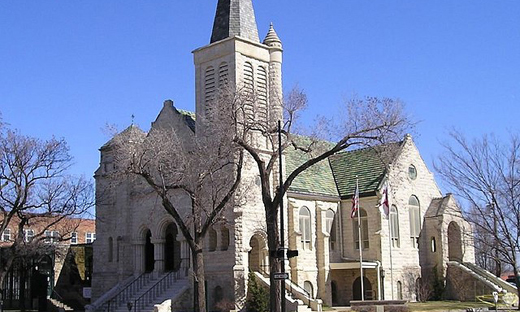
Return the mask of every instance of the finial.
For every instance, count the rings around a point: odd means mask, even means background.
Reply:
[[[135,125],[134,124],[135,115],[133,113],[131,116],[131,125]]]

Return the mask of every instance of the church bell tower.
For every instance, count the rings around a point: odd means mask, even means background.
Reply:
[[[282,118],[281,102],[282,96],[281,66],[282,62],[282,45],[272,25],[262,44],[259,39],[257,26],[253,7],[252,0],[219,0],[217,6],[210,44],[200,48],[194,51],[196,94],[196,103],[197,123],[204,119],[211,103],[217,92],[225,86],[233,91],[245,88],[255,92],[254,111],[254,119],[274,124]]]

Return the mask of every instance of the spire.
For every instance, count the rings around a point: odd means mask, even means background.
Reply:
[[[259,43],[258,31],[253,8],[252,0],[219,0],[217,6],[213,29],[210,44],[230,37],[239,36]]]
[[[263,42],[266,45],[272,48],[277,48],[282,49],[282,43],[277,34],[272,23],[271,22],[269,30]]]

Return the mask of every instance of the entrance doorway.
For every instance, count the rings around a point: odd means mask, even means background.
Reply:
[[[145,272],[152,272],[154,269],[154,261],[155,263],[154,256],[154,246],[151,241],[151,231],[149,230],[148,229],[145,235]]]
[[[374,298],[373,293],[372,286],[369,280],[365,277],[363,277],[363,281],[364,295],[365,293],[364,299],[367,300],[371,300]],[[353,286],[353,300],[362,300],[361,291],[361,278],[359,277],[354,281]]]
[[[178,230],[176,225],[174,223],[170,223],[166,229],[165,238],[164,252],[165,258],[165,271],[178,271],[180,267],[181,261],[181,253],[180,242],[177,241]]]
[[[450,261],[462,261],[463,257],[462,246],[462,238],[461,231],[459,225],[455,222],[451,222],[448,227],[448,256]]]
[[[266,245],[265,240],[261,235],[255,234],[250,241],[250,245],[251,249],[248,254],[249,266],[249,270],[259,272],[265,275],[268,271],[268,265],[266,259],[267,253],[267,249]]]

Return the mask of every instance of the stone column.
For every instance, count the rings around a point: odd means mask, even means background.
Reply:
[[[142,240],[137,240],[133,242],[134,248],[134,275],[139,275],[145,271],[145,262],[144,258],[145,250],[145,241],[141,239]]]
[[[151,242],[154,246],[154,273],[155,273],[159,274],[164,272],[165,270],[165,266],[164,251],[166,239],[154,239],[152,238]]]
[[[186,276],[188,276],[188,272],[190,267],[191,267],[191,261],[190,256],[191,254],[189,246],[186,240],[182,237],[180,241],[181,247],[181,265],[180,272]]]

